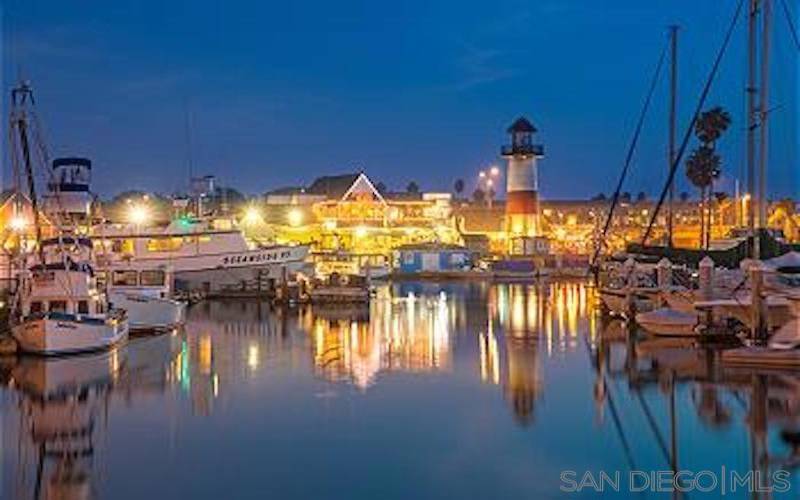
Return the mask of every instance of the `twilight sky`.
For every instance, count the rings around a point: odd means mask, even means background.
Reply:
[[[20,72],[33,83],[52,155],[86,155],[95,161],[95,190],[105,195],[134,187],[169,192],[185,188],[190,158],[195,174],[216,174],[222,183],[252,194],[287,185],[309,184],[315,176],[360,170],[398,190],[414,179],[426,190],[449,190],[460,176],[472,190],[478,170],[495,162],[507,125],[522,113],[538,127],[548,156],[540,165],[540,184],[544,198],[584,197],[612,190],[650,78],[671,22],[680,24],[679,136],[685,127],[735,7],[735,0],[626,0],[368,1],[127,1],[2,0],[3,105],[7,114],[8,92]],[[788,196],[800,193],[798,158],[798,60],[780,4],[776,2],[769,189],[773,195]],[[727,107],[735,122],[720,146],[724,162],[724,184],[729,187],[742,170],[744,147],[744,23],[741,19],[708,104]],[[667,74],[663,75],[626,190],[658,192],[665,176]],[[10,176],[3,142],[4,182]],[[800,9],[797,0],[789,0],[796,18]]]

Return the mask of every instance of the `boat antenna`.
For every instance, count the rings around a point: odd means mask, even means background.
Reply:
[[[613,218],[614,211],[618,204],[622,188],[633,158],[651,101],[656,89],[662,69],[667,50],[667,45],[665,44],[661,51],[655,71],[651,79],[647,95],[640,113],[633,135],[629,144],[622,170],[619,177],[615,191],[613,194],[608,212],[601,235],[596,245],[590,268],[596,268],[597,260],[602,249],[605,245],[605,239]]]
[[[188,175],[189,188],[191,191],[191,186],[192,178],[194,174],[192,148],[192,120],[190,108],[190,103],[188,97],[185,99],[184,114],[184,123],[186,155],[186,163]]]
[[[700,96],[694,113],[690,123],[686,130],[680,147],[670,169],[667,181],[664,186],[660,195],[659,200],[651,216],[648,226],[642,239],[642,246],[646,245],[647,241],[651,234],[653,227],[666,198],[671,186],[674,181],[675,174],[684,154],[696,122],[706,101],[708,94],[717,74],[720,64],[730,42],[744,4],[744,0],[739,0],[734,14],[725,36],[723,43],[718,52],[713,65]]]

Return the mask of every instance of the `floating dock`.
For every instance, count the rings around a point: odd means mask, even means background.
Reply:
[[[727,365],[737,365],[756,366],[770,368],[795,368],[800,369],[800,350],[796,349],[791,349],[783,350],[764,347],[743,347],[722,352],[721,358],[723,363]]]

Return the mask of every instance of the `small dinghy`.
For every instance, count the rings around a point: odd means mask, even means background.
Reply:
[[[666,307],[650,311],[636,314],[636,323],[647,331],[656,335],[671,336],[693,336],[698,334],[695,330],[698,323],[698,316],[695,314],[674,310]]]

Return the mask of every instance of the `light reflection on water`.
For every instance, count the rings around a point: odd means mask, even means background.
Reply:
[[[276,310],[261,302],[205,302],[192,308],[185,332],[135,340],[120,350],[78,358],[3,360],[3,498],[219,498],[307,497],[380,498],[432,498],[455,494],[465,497],[559,497],[559,470],[716,469],[722,464],[742,470],[787,468],[796,457],[780,432],[798,430],[800,410],[800,375],[721,368],[713,352],[687,348],[684,341],[646,339],[633,343],[620,322],[605,322],[594,313],[594,291],[578,281],[529,284],[405,283],[382,287],[369,307],[334,306]]]

